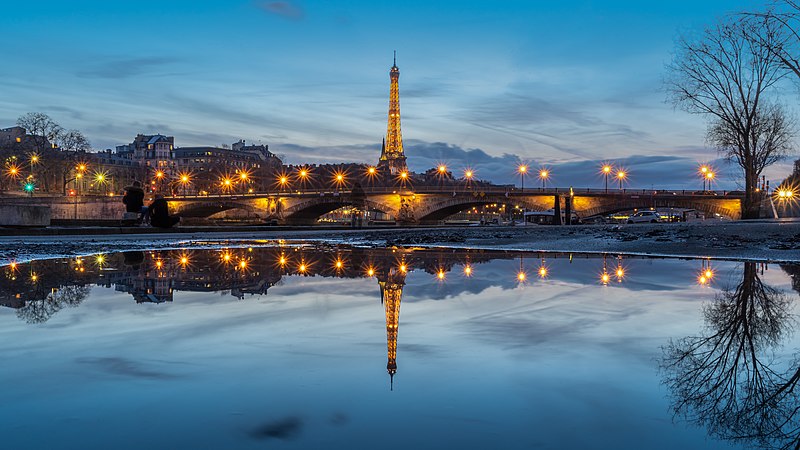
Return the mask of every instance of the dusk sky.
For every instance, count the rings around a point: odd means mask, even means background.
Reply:
[[[677,0],[666,2],[565,0],[560,2],[521,1],[251,1],[50,1],[13,2],[0,17],[0,46],[5,64],[0,65],[0,128],[12,126],[20,115],[32,111],[46,112],[66,128],[82,129],[97,150],[131,142],[137,133],[174,135],[177,146],[232,144],[239,139],[264,143],[291,162],[376,162],[385,132],[392,53],[396,49],[400,76],[402,130],[410,167],[420,172],[442,161],[458,172],[469,164],[480,178],[512,183],[517,161],[552,167],[554,185],[599,186],[598,162],[618,160],[631,171],[631,187],[700,188],[695,172],[698,162],[715,161],[719,155],[705,144],[705,119],[676,110],[666,102],[661,83],[679,31],[699,30],[729,12],[760,9],[764,3],[746,0]],[[789,174],[792,159],[768,169],[766,176],[776,182]],[[720,168],[720,188],[735,188],[734,168]],[[782,100],[793,108],[797,101],[797,89],[792,87]]]

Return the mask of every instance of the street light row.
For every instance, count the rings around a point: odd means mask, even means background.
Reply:
[[[616,178],[619,184],[619,189],[623,189],[623,184],[627,179],[629,175],[628,171],[620,167],[615,167],[609,164],[603,164],[600,169],[600,173],[605,177],[605,190],[608,191],[608,181],[610,177]],[[312,176],[311,170],[305,167],[297,170],[296,176],[291,176],[283,172],[277,177],[276,184],[285,189],[294,179],[302,183],[308,181]],[[224,175],[219,178],[219,186],[224,190],[232,189],[236,183],[245,183],[250,182],[250,174],[243,170],[237,170],[235,175]],[[703,182],[703,191],[708,189],[717,176],[709,165],[701,165],[698,170]],[[184,172],[179,174],[174,180],[181,184],[185,193],[186,187],[192,183],[193,174]],[[542,188],[546,188],[548,180],[551,178],[552,174],[549,168],[543,167],[538,171],[538,177],[542,182]],[[159,187],[168,176],[166,172],[160,169],[155,171],[154,178],[151,183],[154,187]],[[349,173],[342,171],[338,171],[333,174],[332,182],[338,187],[345,183]],[[12,178],[18,178],[21,174],[21,168],[13,163],[7,163],[6,175]],[[524,190],[525,176],[529,174],[530,166],[521,163],[516,169],[520,177],[522,190]],[[75,184],[84,177],[89,168],[86,163],[81,163],[76,166]],[[475,178],[475,171],[469,167],[463,169],[463,177],[465,181],[470,182]],[[403,171],[396,175],[397,179],[404,184],[412,177],[408,171]],[[94,177],[96,182],[102,184],[106,182],[107,174],[103,172],[95,172]],[[448,173],[448,167],[440,163],[437,167],[438,176],[446,177]],[[379,170],[374,166],[368,166],[365,174],[369,177],[377,176]],[[31,166],[40,163],[40,157],[33,153],[30,157]]]

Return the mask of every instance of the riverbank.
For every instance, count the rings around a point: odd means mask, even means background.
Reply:
[[[680,257],[707,257],[719,259],[743,259],[779,262],[800,262],[800,222],[709,222],[703,223],[575,226],[552,227],[546,226],[434,228],[338,229],[259,228],[195,229],[173,230],[169,233],[125,234],[100,235],[87,228],[77,235],[0,236],[0,262],[72,256],[131,250],[214,247],[244,245],[267,245],[276,240],[318,242],[367,246],[442,247],[531,251],[606,253]]]

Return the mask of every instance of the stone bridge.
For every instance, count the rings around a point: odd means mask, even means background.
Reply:
[[[515,205],[530,211],[541,211],[553,208],[557,199],[563,211],[568,200],[572,202],[572,209],[580,218],[634,209],[663,208],[695,209],[711,215],[716,213],[734,219],[741,218],[743,193],[633,190],[609,191],[585,189],[577,190],[556,188],[523,190],[496,187],[468,190],[453,190],[432,187],[410,190],[373,188],[365,192],[301,192],[278,194],[256,194],[208,197],[178,197],[169,199],[172,210],[187,217],[207,217],[221,214],[229,210],[244,211],[263,220],[285,224],[312,224],[325,214],[343,207],[353,207],[361,211],[374,210],[384,212],[399,223],[414,224],[436,224],[456,213],[475,207],[492,204]]]
[[[366,191],[310,191],[286,193],[261,193],[232,195],[188,196],[168,198],[171,211],[184,217],[245,218],[283,224],[313,224],[323,215],[340,208],[349,206],[362,211],[374,210],[384,212],[399,223],[412,224],[436,224],[451,215],[470,208],[491,204],[503,204],[538,211],[553,208],[557,198],[563,211],[569,198],[576,214],[582,218],[638,208],[677,208],[696,209],[710,215],[716,213],[735,219],[741,218],[743,192],[697,192],[662,190],[658,191],[640,190],[609,191],[586,189],[577,190],[558,188],[521,190],[509,187],[494,187],[453,190],[449,188],[430,187],[407,190],[387,188],[372,188]],[[0,196],[0,205],[18,204],[51,206],[53,219],[111,219],[120,218],[124,209],[119,196],[39,197]]]

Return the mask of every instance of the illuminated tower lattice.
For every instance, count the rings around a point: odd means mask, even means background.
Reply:
[[[399,69],[396,65],[396,52],[394,62],[390,70],[390,78],[391,82],[387,133],[381,154],[378,166],[384,169],[388,169],[389,173],[395,175],[402,172],[407,171],[406,158],[404,153],[401,130],[399,93],[399,87],[398,83],[400,74]]]
[[[380,281],[382,299],[385,307],[387,338],[387,370],[390,377],[390,387],[393,388],[393,377],[397,370],[396,358],[400,308],[401,304],[403,287],[405,283],[405,271],[399,269],[391,268],[385,281]]]

